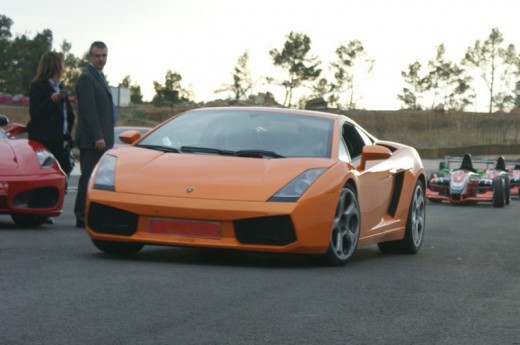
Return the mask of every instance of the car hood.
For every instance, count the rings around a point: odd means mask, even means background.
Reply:
[[[5,175],[12,176],[25,176],[36,175],[63,174],[58,164],[54,164],[54,166],[46,168],[42,168],[39,163],[37,156],[36,151],[40,149],[45,149],[45,147],[37,142],[25,139],[0,139],[0,176]]]
[[[16,155],[12,147],[8,141],[9,140],[0,140],[0,170],[13,170],[18,168],[18,164],[16,159]]]
[[[116,191],[123,193],[191,198],[249,201],[265,201],[289,182],[303,172],[311,168],[323,167],[327,168],[334,164],[334,160],[319,158],[292,158],[270,159],[248,158],[201,154],[171,153],[164,153],[152,150],[130,147],[111,150],[108,154],[118,157],[116,173]]]

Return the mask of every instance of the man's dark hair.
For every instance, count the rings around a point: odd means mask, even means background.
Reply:
[[[92,51],[94,47],[96,48],[103,49],[107,49],[107,47],[105,43],[101,41],[94,41],[91,45],[89,51],[89,55],[92,55]]]

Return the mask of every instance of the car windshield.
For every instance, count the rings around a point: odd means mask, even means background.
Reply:
[[[330,157],[333,120],[324,118],[281,113],[249,110],[212,110],[188,112],[176,117],[163,125],[136,146],[159,149],[163,147],[176,149],[180,153],[213,154],[265,158],[302,157]]]

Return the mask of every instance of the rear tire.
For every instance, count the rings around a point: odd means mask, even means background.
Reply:
[[[504,207],[506,203],[506,202],[505,179],[500,176],[498,176],[493,179],[493,206],[496,207]]]
[[[99,240],[91,239],[96,248],[103,252],[108,254],[131,255],[136,253],[140,251],[145,245],[141,243],[127,242],[121,242],[111,241]]]
[[[503,176],[505,184],[505,199],[506,197],[505,203],[506,205],[510,204],[511,200],[511,184],[509,175],[505,174]]]
[[[401,240],[378,243],[378,246],[381,252],[386,253],[414,254],[418,252],[422,244],[425,227],[425,216],[426,212],[424,190],[423,184],[419,179],[415,186],[409,210],[405,232],[405,237]]]

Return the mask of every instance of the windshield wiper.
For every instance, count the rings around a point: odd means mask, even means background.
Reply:
[[[253,150],[241,150],[235,151],[204,147],[188,146],[182,146],[180,149],[181,152],[196,153],[209,153],[230,156],[244,157],[261,158],[265,157],[280,158],[285,158],[284,156],[280,155],[273,151],[261,150],[251,149]]]
[[[238,150],[240,151],[235,151],[234,154],[235,156],[244,157],[261,158],[265,157],[280,158],[285,158],[285,156],[277,154],[277,153],[273,151],[261,150]]]
[[[176,148],[163,146],[161,145],[136,145],[136,147],[139,147],[151,149],[165,152],[180,153],[180,151]]]
[[[181,152],[196,153],[209,153],[214,154],[225,155],[229,156],[234,155],[234,151],[226,150],[211,148],[204,147],[188,146],[182,146],[180,149]]]

